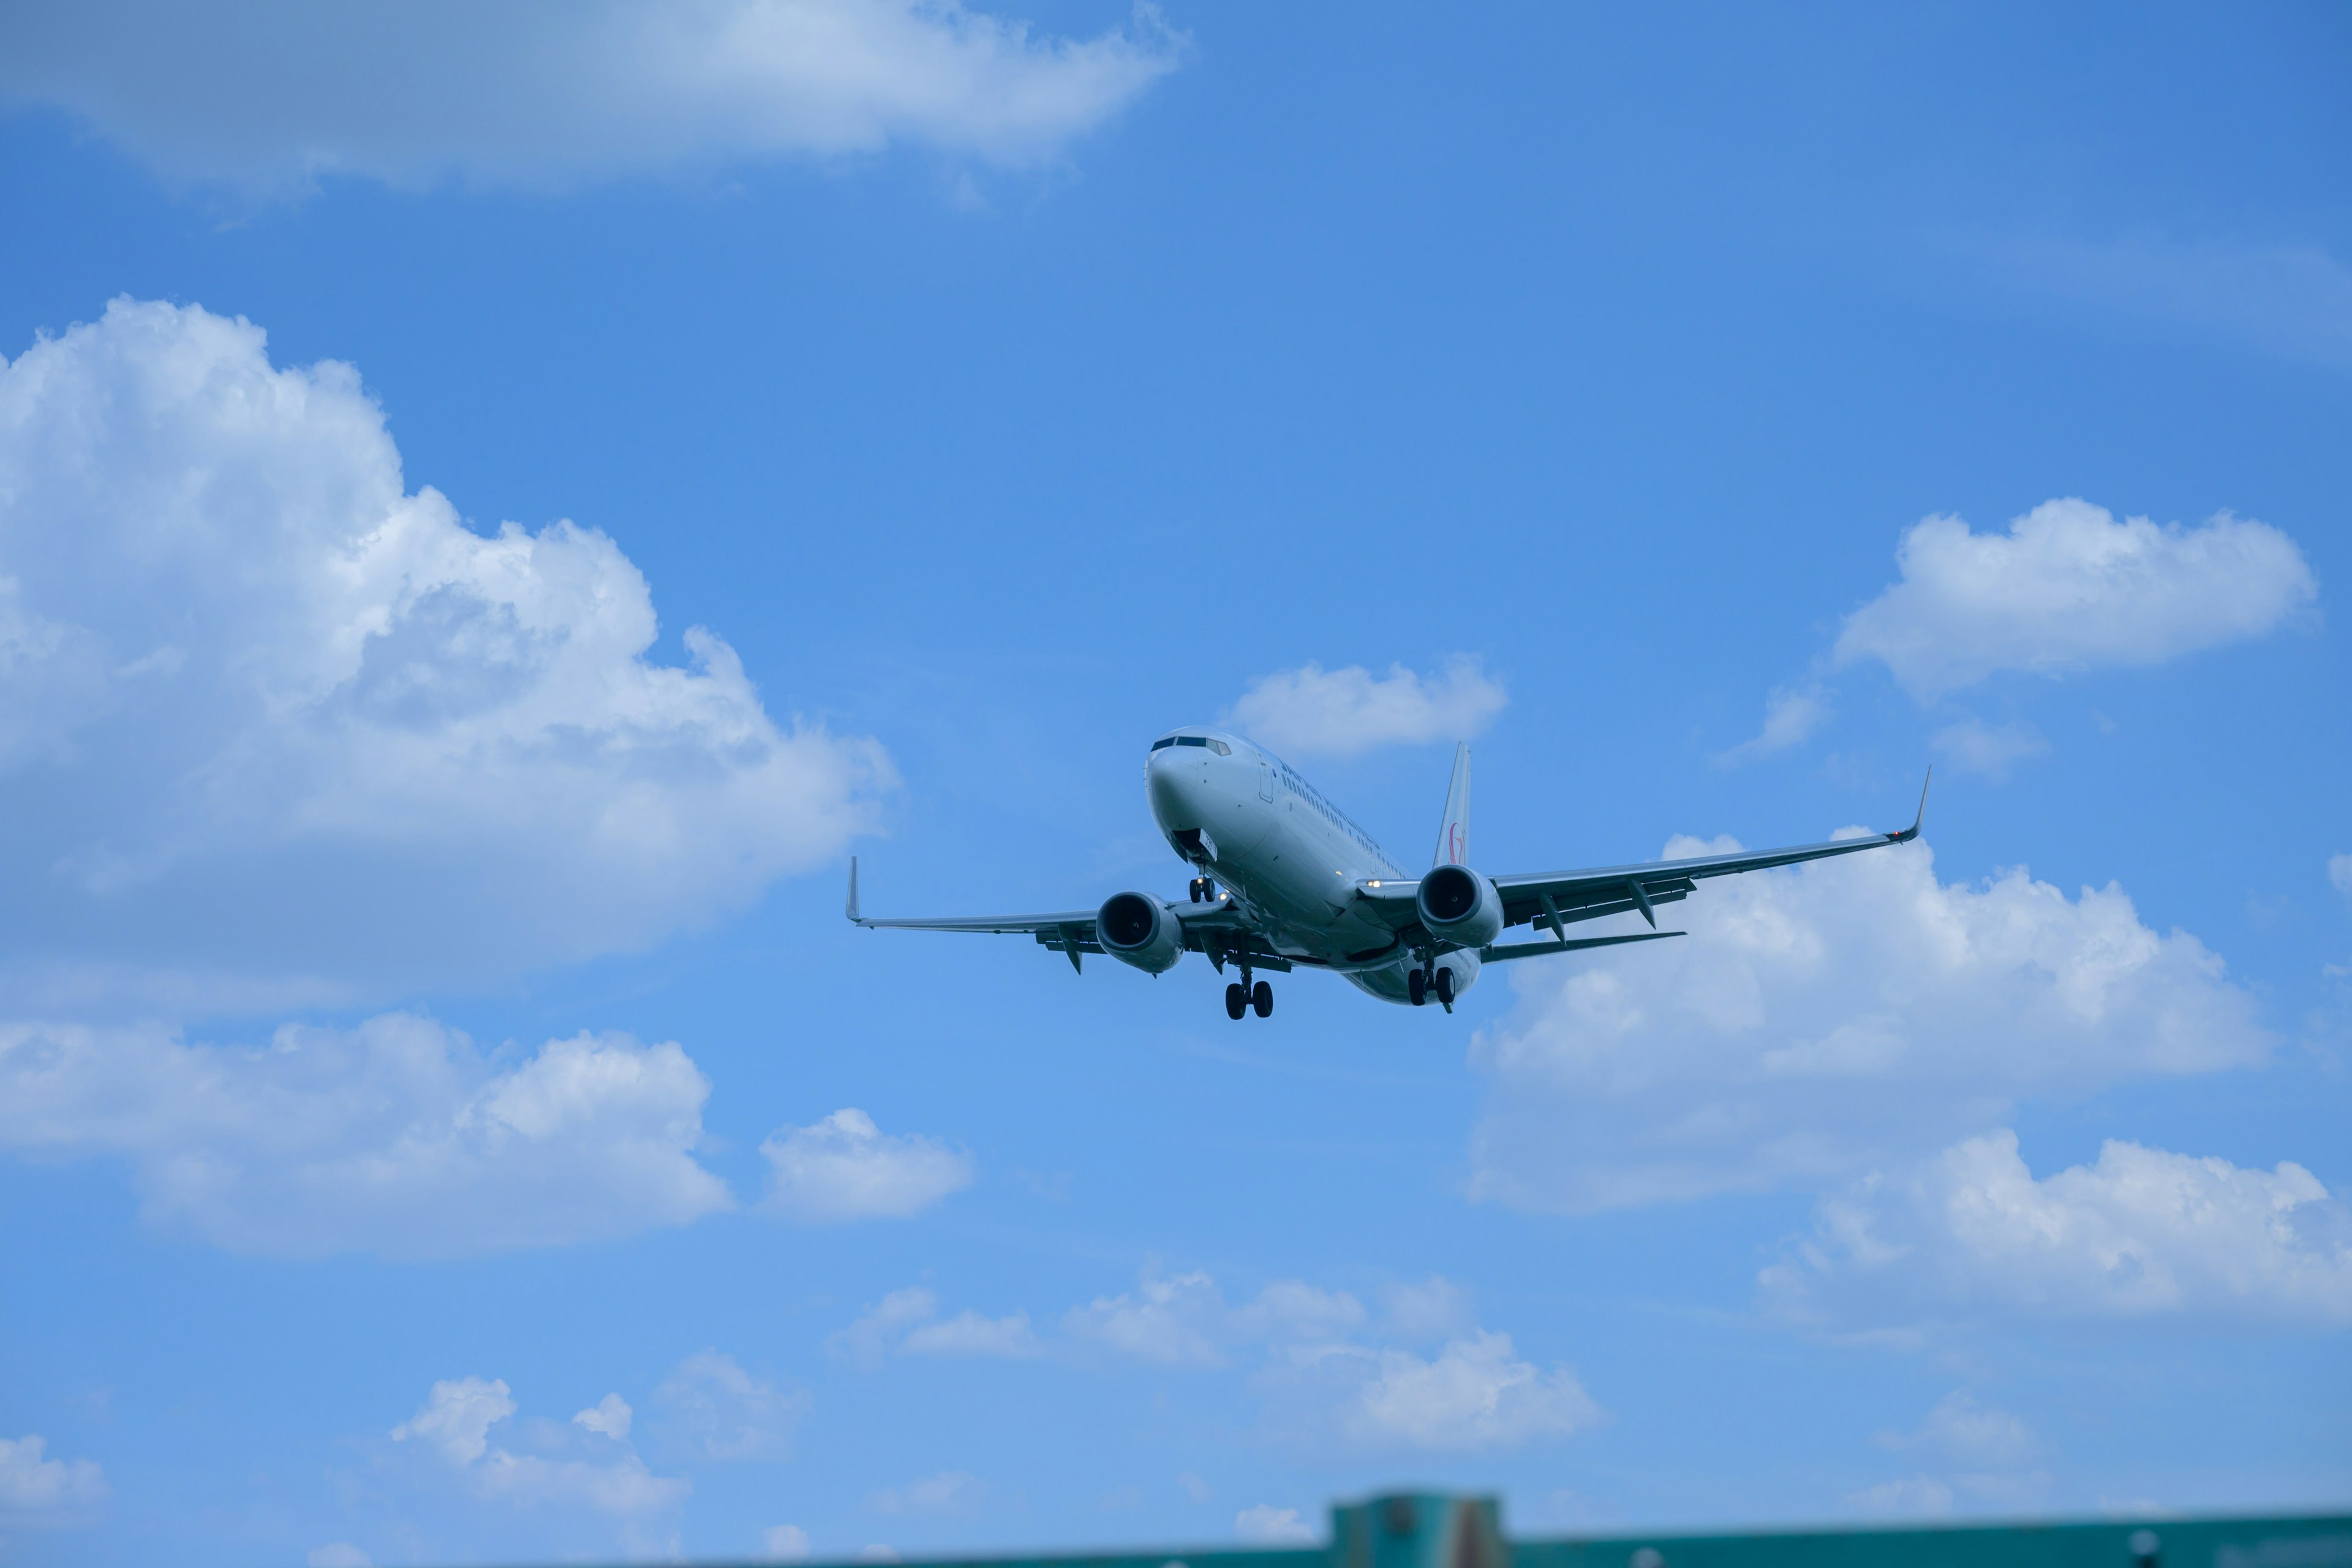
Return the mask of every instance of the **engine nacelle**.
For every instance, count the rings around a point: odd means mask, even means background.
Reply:
[[[1474,949],[1486,947],[1500,934],[1504,926],[1504,910],[1499,896],[1490,879],[1459,864],[1435,867],[1421,879],[1416,898],[1417,911],[1424,929],[1444,941]]]
[[[1118,892],[1104,901],[1097,914],[1097,937],[1107,952],[1122,962],[1156,975],[1172,967],[1183,954],[1184,943],[1180,922],[1171,908],[1153,897],[1135,892]]]

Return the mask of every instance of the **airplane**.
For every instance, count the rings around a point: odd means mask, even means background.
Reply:
[[[1334,804],[1278,757],[1234,733],[1187,726],[1156,739],[1147,755],[1146,789],[1152,816],[1178,856],[1197,871],[1183,906],[1136,890],[1115,893],[1095,910],[1055,913],[931,919],[877,919],[860,913],[856,858],[851,859],[845,914],[861,928],[1028,934],[1082,971],[1082,954],[1105,954],[1157,977],[1192,951],[1204,953],[1221,974],[1232,963],[1240,977],[1224,991],[1228,1017],[1271,1016],[1273,991],[1255,971],[1330,970],[1380,1000],[1419,1007],[1433,997],[1448,1014],[1486,964],[1685,935],[1657,929],[1656,906],[1685,900],[1703,879],[1774,868],[1909,842],[1921,833],[1927,788],[1909,828],[1799,847],[1569,871],[1487,877],[1468,866],[1469,745],[1458,745],[1432,869],[1412,878]],[[1650,931],[1571,939],[1569,924],[1637,911]],[[1508,929],[1539,926],[1549,940],[1497,944]]]

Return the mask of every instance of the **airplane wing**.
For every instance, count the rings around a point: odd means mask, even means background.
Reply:
[[[1499,876],[1491,879],[1504,904],[1506,928],[1528,922],[1549,931],[1552,941],[1513,947],[1489,947],[1482,952],[1489,958],[1517,958],[1608,943],[1614,939],[1570,941],[1564,928],[1570,923],[1637,910],[1655,931],[1655,905],[1685,900],[1701,879],[1801,863],[1912,841],[1921,832],[1927,790],[1924,785],[1918,812],[1908,828],[1803,846],[1580,870]],[[1418,927],[1417,880],[1383,879],[1377,885],[1362,884],[1358,893],[1401,932]],[[1645,933],[1631,940],[1650,940]]]
[[[845,911],[849,921],[864,928],[1032,935],[1039,944],[1064,952],[1082,973],[1080,955],[1104,953],[1095,928],[1098,912],[1093,909],[1049,913],[923,918],[877,918],[862,916],[859,905],[856,858],[852,857]],[[1221,970],[1225,958],[1247,959],[1253,966],[1287,972],[1292,963],[1272,949],[1228,897],[1208,905],[1171,905],[1184,933],[1186,950],[1207,952]]]

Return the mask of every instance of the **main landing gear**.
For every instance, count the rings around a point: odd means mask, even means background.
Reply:
[[[1218,897],[1216,886],[1213,879],[1204,876],[1193,879],[1188,886],[1191,900],[1197,903],[1204,902],[1214,903]]]
[[[1416,1007],[1424,1005],[1433,992],[1440,1003],[1450,1013],[1455,995],[1454,972],[1449,968],[1436,966],[1433,963],[1410,971],[1408,978],[1409,1000]]]
[[[1273,996],[1269,984],[1263,980],[1256,981],[1254,985],[1245,981],[1229,984],[1225,994],[1226,1010],[1230,1018],[1237,1021],[1253,1009],[1261,1019],[1270,1016],[1273,1007]]]

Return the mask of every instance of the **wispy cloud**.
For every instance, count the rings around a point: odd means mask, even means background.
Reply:
[[[355,0],[327,8],[231,6],[194,10],[150,0],[23,0],[0,13],[0,95],[68,110],[166,174],[267,191],[299,190],[322,174],[361,175],[414,188],[443,179],[537,187],[782,157],[835,159],[907,143],[998,165],[1036,165],[1108,120],[1179,63],[1186,44],[1148,4],[1125,25],[1087,39],[1055,37],[981,11],[909,0],[713,0],[671,5],[632,0],[590,6],[540,2],[457,7]]]
[[[2231,338],[2281,356],[2336,366],[2352,366],[2352,268],[2313,245],[2261,245],[2137,238],[2108,241],[2021,239],[1965,247],[2015,285],[2125,313],[2170,321]]]

